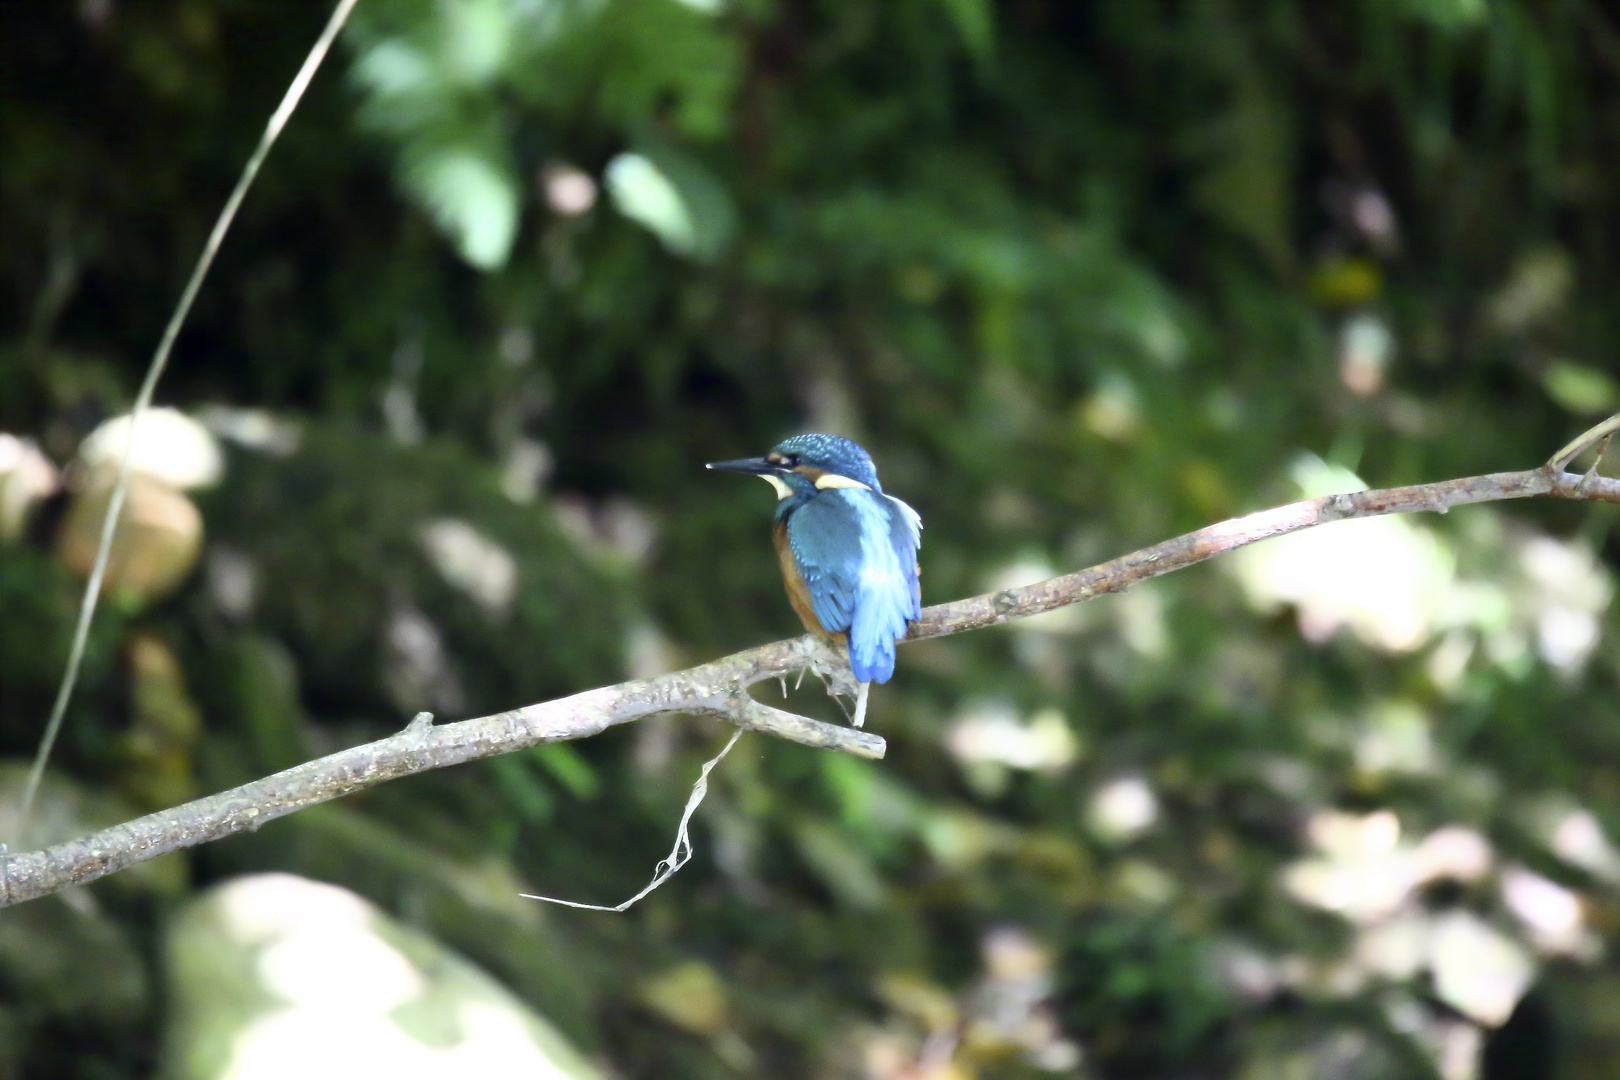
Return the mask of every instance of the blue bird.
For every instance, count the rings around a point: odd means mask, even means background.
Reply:
[[[822,434],[804,434],[781,442],[764,457],[711,463],[709,469],[758,475],[770,483],[779,497],[772,531],[790,602],[807,630],[826,640],[845,645],[853,675],[860,685],[854,720],[856,727],[863,725],[869,684],[886,682],[893,674],[896,642],[907,634],[908,622],[920,616],[919,566],[920,516],[904,502],[883,493],[869,453],[848,439]]]

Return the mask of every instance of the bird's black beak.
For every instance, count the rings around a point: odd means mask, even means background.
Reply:
[[[719,471],[759,475],[773,474],[781,470],[765,458],[747,458],[706,464],[706,468]]]

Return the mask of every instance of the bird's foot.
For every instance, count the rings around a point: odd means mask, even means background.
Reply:
[[[863,727],[867,706],[870,682],[861,682],[857,693],[855,711],[852,719],[853,725],[857,728]]]

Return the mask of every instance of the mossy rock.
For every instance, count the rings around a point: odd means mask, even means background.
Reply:
[[[530,1010],[485,973],[424,934],[395,922],[356,894],[337,887],[286,874],[261,874],[235,879],[210,891],[180,912],[169,926],[166,942],[170,1010],[162,1075],[173,1080],[209,1080],[227,1076],[303,1074],[398,1077],[520,1075],[560,1080],[599,1080],[600,1073],[547,1021]]]
[[[626,582],[584,553],[559,530],[545,502],[519,505],[503,495],[491,466],[449,444],[405,446],[381,436],[339,427],[310,426],[291,457],[235,452],[225,484],[203,501],[211,543],[248,560],[255,578],[252,626],[287,643],[297,661],[305,704],[318,718],[390,715],[422,708],[448,714],[494,712],[620,679],[628,608]],[[460,579],[435,563],[428,535],[436,528],[474,546]]]

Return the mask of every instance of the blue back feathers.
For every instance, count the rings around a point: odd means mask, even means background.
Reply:
[[[843,486],[820,488],[803,472],[789,472],[782,476],[794,493],[779,503],[777,521],[786,523],[787,540],[795,565],[804,581],[816,619],[827,632],[846,634],[852,672],[858,681],[886,682],[893,673],[896,642],[906,634],[908,621],[920,616],[917,552],[920,544],[921,519],[906,503],[882,493],[870,456],[852,441],[828,435],[800,435],[782,442],[772,451],[803,468],[847,478],[871,489]]]

